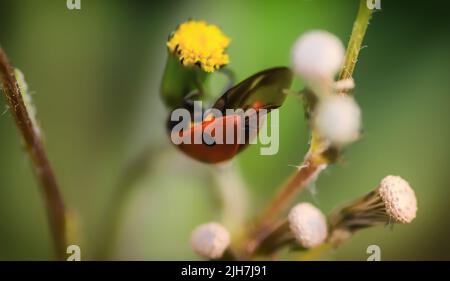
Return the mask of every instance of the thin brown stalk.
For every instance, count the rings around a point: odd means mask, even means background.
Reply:
[[[309,157],[308,156],[299,169],[292,174],[285,184],[282,186],[277,194],[271,201],[263,215],[262,225],[266,225],[270,223],[277,217],[277,215],[285,209],[287,203],[292,201],[316,176],[320,171],[322,166],[318,164]]]
[[[12,67],[6,54],[2,48],[0,48],[0,75],[6,100],[17,127],[21,134],[27,151],[32,161],[35,173],[40,183],[46,206],[49,221],[54,242],[56,253],[58,259],[64,259],[66,247],[66,223],[64,202],[61,196],[56,178],[46,155],[42,140],[36,132],[25,105]]]
[[[258,255],[270,255],[275,252],[275,250],[283,246],[286,239],[283,239],[286,234],[289,233],[289,224],[287,219],[284,219],[270,225],[270,228],[265,229],[265,233],[260,233],[256,240],[255,238],[253,245],[252,243],[248,244],[247,252],[251,254]]]
[[[255,227],[247,247],[247,254],[251,256],[255,253],[259,246],[274,229],[275,228],[275,220],[278,216],[301,191],[313,180],[314,180],[323,168],[322,164],[318,164],[312,157],[307,157],[300,168],[293,174],[289,178],[285,184],[281,187],[279,192],[269,203],[265,211]]]

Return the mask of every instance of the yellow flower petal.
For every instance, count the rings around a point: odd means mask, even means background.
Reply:
[[[229,63],[229,58],[225,51],[231,40],[215,25],[208,24],[204,21],[196,21],[190,20],[180,25],[167,42],[167,46],[179,59],[183,65],[188,66],[196,65],[200,67],[206,72],[212,72],[220,67]]]

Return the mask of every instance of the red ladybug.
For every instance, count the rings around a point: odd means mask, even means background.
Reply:
[[[190,128],[191,129],[180,132],[180,137],[185,137],[191,140],[190,144],[182,143],[178,145],[179,149],[191,157],[200,161],[208,163],[216,163],[231,159],[238,151],[240,145],[237,141],[237,133],[241,127],[242,121],[239,115],[230,115],[211,119],[213,120],[207,120],[197,124],[193,124]],[[227,133],[226,126],[229,122],[232,125],[227,125],[232,127],[234,132],[233,142],[228,144],[225,142]],[[203,133],[208,126],[214,126],[219,123],[221,130],[215,131],[212,135],[204,134]],[[194,143],[194,137],[196,133],[202,137],[202,143],[198,144]],[[221,139],[223,143],[218,143],[217,139]]]
[[[257,120],[265,117],[260,113],[260,109],[267,109],[267,112],[282,105],[286,97],[283,90],[289,89],[292,82],[292,73],[290,69],[285,67],[278,67],[265,70],[253,75],[225,92],[216,102],[212,108],[216,109],[222,112],[223,116],[216,117],[213,115],[209,115],[201,122],[190,124],[189,129],[174,133],[179,137],[192,140],[190,143],[181,143],[176,146],[183,152],[193,158],[202,162],[213,164],[218,163],[232,159],[236,154],[243,150],[258,133],[260,126],[251,126],[248,121],[250,117],[237,114],[226,115],[226,109],[241,109],[245,111],[251,108],[255,109]],[[233,128],[233,139],[232,143],[226,143],[227,132],[226,127]],[[173,134],[172,129],[176,124],[172,122],[168,123],[169,134]],[[193,142],[196,136],[202,136],[202,142],[197,144]],[[239,132],[244,132],[245,139],[238,141]],[[219,128],[216,130],[212,130],[210,134],[206,132],[208,128]],[[262,124],[261,121],[256,124]],[[223,140],[222,142],[216,140]]]

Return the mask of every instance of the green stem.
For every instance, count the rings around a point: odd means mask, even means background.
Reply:
[[[136,184],[139,180],[141,180],[151,167],[155,154],[162,149],[161,148],[148,145],[140,153],[135,155],[129,162],[119,176],[119,180],[113,190],[111,199],[107,206],[104,221],[102,232],[103,241],[99,245],[95,258],[99,260],[110,260],[114,258],[113,255],[114,248],[116,244],[119,229],[124,217],[128,201],[130,198],[130,194],[135,190]]]
[[[317,177],[326,163],[317,164],[314,159],[318,157],[306,157],[299,170],[294,172],[289,178],[286,184],[281,187],[278,193],[269,203],[262,217],[255,227],[255,231],[251,235],[249,243],[251,245],[260,243],[261,233],[265,233],[269,229],[274,220],[282,212],[313,178]],[[348,45],[343,67],[339,76],[339,80],[351,78],[357,61],[362,42],[366,32],[372,12],[372,10],[368,9],[366,0],[360,0],[359,9],[353,27],[352,33]],[[311,146],[307,155],[314,156],[312,147]],[[310,143],[314,143],[313,139]]]
[[[372,10],[367,7],[367,0],[360,0],[359,9],[353,27],[351,36],[348,45],[346,53],[343,67],[339,76],[339,80],[351,78],[356,64],[358,60],[358,56],[361,49],[362,42],[364,37],[372,14]]]

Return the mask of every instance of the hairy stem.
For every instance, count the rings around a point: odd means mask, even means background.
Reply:
[[[318,150],[313,146],[320,145],[320,141],[314,139],[314,130],[310,148],[305,159],[298,170],[291,175],[286,183],[282,186],[277,194],[269,203],[262,217],[255,227],[255,231],[252,235],[249,244],[260,244],[259,237],[265,237],[262,234],[266,233],[274,219],[277,218],[282,211],[287,208],[292,201],[310,182],[316,178],[327,164],[327,158],[320,154],[327,153],[327,149]],[[339,76],[339,80],[347,79],[352,77],[361,47],[372,12],[367,6],[366,0],[360,0],[359,9],[353,27],[351,36],[348,45],[343,67]]]
[[[34,127],[22,97],[13,69],[5,52],[0,47],[0,75],[5,97],[12,115],[19,130],[23,138],[26,149],[32,161],[35,173],[41,185],[46,207],[57,256],[60,259],[64,259],[66,247],[66,216],[64,204],[56,179],[45,152],[42,140]]]
[[[271,200],[261,218],[254,229],[255,232],[251,234],[252,236],[248,244],[247,251],[249,255],[253,255],[261,243],[266,239],[267,235],[273,231],[274,227],[274,221],[278,216],[304,188],[312,181],[313,181],[324,167],[322,164],[317,163],[314,157],[307,156],[301,167],[294,173],[280,189],[277,195]]]
[[[344,64],[339,76],[339,80],[351,78],[356,64],[358,60],[358,56],[361,49],[362,42],[364,37],[372,14],[372,10],[367,7],[367,0],[360,0],[359,9],[353,27],[351,36],[348,45],[345,57]]]
[[[293,200],[303,189],[305,187],[315,178],[322,168],[322,166],[316,163],[309,156],[300,167],[288,180],[280,189],[276,196],[272,200],[265,211],[263,215],[263,225],[269,224],[272,220],[276,218],[278,214],[284,210],[287,204]]]

